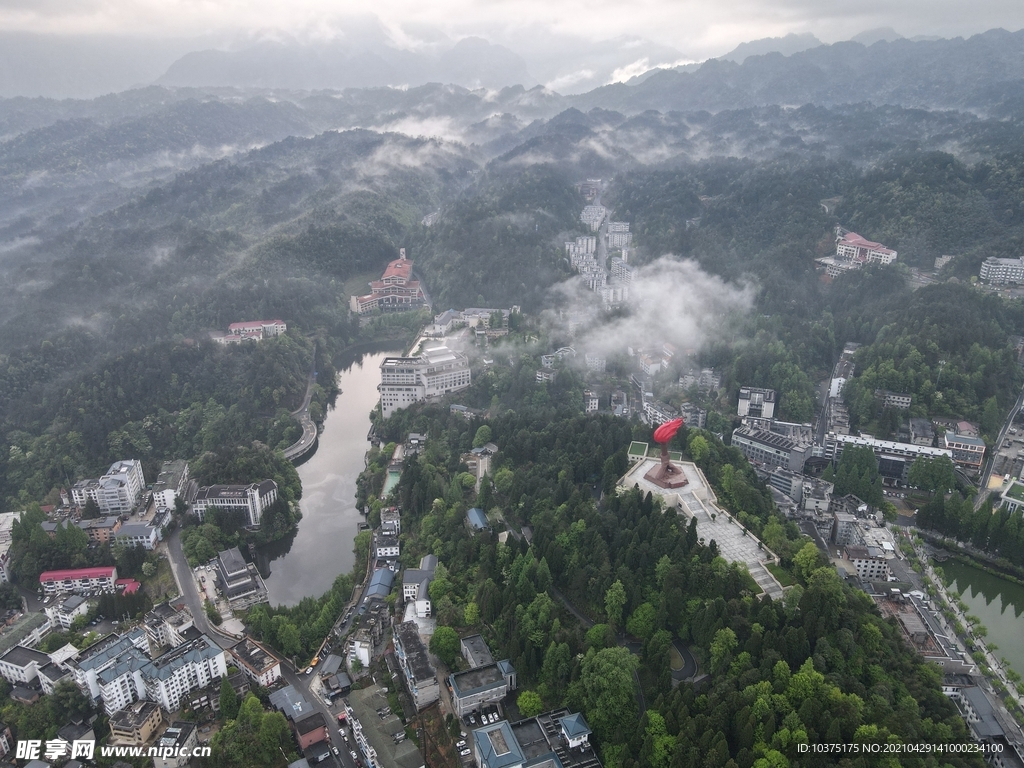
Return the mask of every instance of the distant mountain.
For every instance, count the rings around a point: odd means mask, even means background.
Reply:
[[[1018,113],[1024,106],[1024,30],[1013,33],[997,29],[965,39],[914,42],[906,39],[874,43],[869,50],[855,41],[824,45],[786,57],[778,53],[748,57],[743,64],[712,59],[690,74],[664,70],[635,85],[613,84],[565,100],[584,112],[595,106],[631,114],[647,110],[716,111],[770,105],[833,105],[865,102],[935,109],[963,109],[995,114]]]
[[[890,27],[881,27],[864,31],[851,38],[851,42],[856,42],[866,46],[870,46],[877,42],[893,42],[903,38],[903,36]]]
[[[811,33],[791,33],[783,37],[765,38],[740,44],[732,51],[719,58],[742,64],[747,57],[778,53],[787,56],[823,45],[823,43]]]
[[[344,40],[328,43],[310,43],[265,41],[236,51],[208,50],[188,53],[173,63],[157,81],[160,85],[197,87],[278,88],[309,90],[408,85],[415,86],[430,82],[452,83],[469,87],[497,88],[532,83],[525,61],[511,50],[471,36],[462,40],[438,56],[399,49],[373,39],[365,43]]]

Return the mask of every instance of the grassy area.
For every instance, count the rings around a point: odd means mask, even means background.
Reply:
[[[155,604],[162,602],[169,597],[177,595],[179,592],[169,561],[165,555],[158,560],[157,570],[153,577],[143,579],[143,588]]]
[[[766,563],[765,566],[768,571],[776,578],[783,587],[787,587],[796,584],[796,581],[790,573],[778,565],[770,563]]]
[[[1014,480],[1006,491],[1006,495],[1018,501],[1024,501],[1024,485]]]
[[[350,278],[344,282],[342,288],[343,292],[346,297],[365,295],[369,293],[369,288],[368,283],[374,280],[378,280],[381,275],[381,270],[363,273]]]
[[[674,645],[669,646],[670,666],[673,671],[679,671],[683,669],[684,665],[684,661],[682,657],[676,649]]]

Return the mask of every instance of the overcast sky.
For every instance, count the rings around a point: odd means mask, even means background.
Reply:
[[[508,45],[529,37],[531,29],[598,40],[631,34],[681,51],[686,57],[699,60],[727,52],[741,42],[795,32],[811,32],[827,43],[847,39],[866,29],[889,25],[904,35],[967,36],[999,26],[1014,31],[1024,27],[1024,2],[1017,0],[891,0],[716,0],[429,0],[383,0],[347,2],[336,0],[21,0],[0,0],[0,30],[63,33],[122,33],[140,36],[181,36],[286,33],[290,35],[328,37],[347,27],[346,15],[375,13],[401,45],[416,48],[474,33]]]

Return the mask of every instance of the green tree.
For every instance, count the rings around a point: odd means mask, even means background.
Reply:
[[[582,663],[579,680],[572,684],[568,697],[571,706],[578,706],[584,711],[587,720],[593,731],[602,742],[615,743],[625,743],[635,731],[637,714],[636,687],[634,675],[638,665],[637,659],[626,648],[614,647],[588,651]]]
[[[624,587],[620,580],[616,580],[607,590],[605,596],[605,610],[608,621],[608,623],[614,627],[621,625],[623,609],[627,600]]]
[[[703,436],[696,432],[692,432],[689,439],[688,446],[688,452],[695,463],[702,465],[707,460],[710,455],[710,447],[707,441]]]
[[[544,707],[542,699],[536,692],[529,690],[525,690],[517,697],[517,706],[521,714],[525,717],[534,717],[544,711]]]
[[[626,628],[629,633],[644,640],[648,640],[657,628],[657,612],[654,606],[648,602],[644,602],[635,609],[627,622]]]
[[[239,701],[236,693],[227,676],[221,678],[220,695],[220,711],[222,719],[226,721],[235,719],[239,710]]]
[[[808,542],[793,556],[793,565],[798,574],[805,580],[809,579],[814,570],[815,570],[823,565],[821,554],[817,546],[812,542]]]
[[[492,431],[489,425],[484,424],[477,429],[473,441],[473,448],[480,448],[492,440]]]
[[[100,517],[101,511],[96,501],[90,497],[87,500],[82,512],[82,519],[95,519]]]
[[[480,612],[476,602],[471,601],[466,604],[464,611],[464,620],[467,626],[471,626],[478,623],[480,619]]]
[[[449,668],[453,667],[460,651],[460,643],[459,638],[455,630],[450,627],[444,626],[437,628],[431,639],[429,646],[430,651],[436,655]]]
[[[731,661],[732,655],[738,645],[738,641],[735,633],[731,628],[725,627],[716,633],[710,646],[711,666],[712,672],[716,674],[722,673]]]

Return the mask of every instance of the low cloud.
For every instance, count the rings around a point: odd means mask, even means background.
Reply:
[[[673,344],[679,353],[699,350],[706,342],[727,337],[733,320],[749,311],[754,303],[754,288],[750,285],[729,283],[704,271],[695,261],[667,255],[637,269],[630,287],[628,301],[615,312],[597,315],[594,308],[600,301],[577,277],[556,285],[553,304],[562,312],[549,311],[546,316],[553,329],[567,335],[570,323],[589,317],[577,325],[573,346],[576,350],[608,356],[624,352],[627,346],[653,346],[667,342]]]

